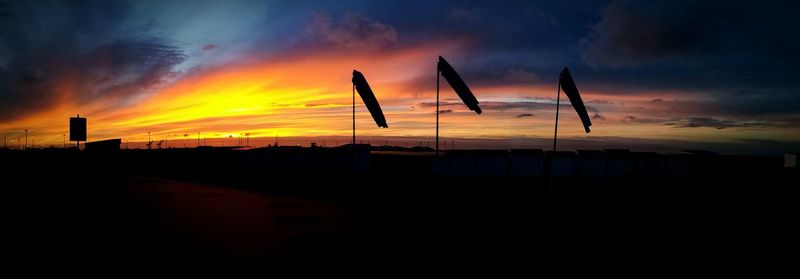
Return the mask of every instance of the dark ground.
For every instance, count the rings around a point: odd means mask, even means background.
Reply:
[[[124,151],[120,154],[92,155],[70,151],[2,151],[3,247],[5,270],[28,277],[52,275],[90,277],[260,277],[290,273],[340,273],[382,276],[393,274],[481,273],[539,275],[580,273],[626,275],[672,274],[718,275],[722,272],[766,274],[789,262],[788,257],[777,256],[794,252],[797,172],[762,166],[774,160],[754,159],[761,166],[754,172],[711,170],[700,175],[676,177],[633,177],[590,182],[568,177],[554,182],[554,195],[549,194],[549,184],[544,177],[493,177],[432,175],[433,156],[372,155],[369,173],[308,172],[301,167],[314,156],[298,159],[276,158],[266,167],[250,159],[273,155],[227,151]]]

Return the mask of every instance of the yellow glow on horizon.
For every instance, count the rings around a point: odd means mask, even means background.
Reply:
[[[453,48],[454,44],[444,43],[378,53],[316,53],[220,66],[186,74],[173,83],[154,89],[139,100],[123,106],[119,96],[99,96],[86,103],[78,104],[73,98],[78,95],[67,80],[53,94],[57,104],[45,110],[0,125],[3,131],[29,129],[37,135],[37,144],[62,144],[62,134],[68,133],[68,117],[78,113],[88,118],[89,141],[119,137],[126,141],[146,141],[148,131],[153,139],[170,138],[187,139],[196,137],[199,131],[202,138],[237,138],[240,133],[249,133],[251,138],[280,136],[285,137],[341,136],[351,134],[351,75],[353,68],[362,71],[372,86],[387,118],[390,129],[378,129],[357,96],[357,134],[365,136],[430,137],[434,135],[435,108],[419,104],[435,102],[435,59],[438,54]],[[605,119],[593,120],[592,134],[585,134],[576,115],[568,104],[562,103],[559,125],[559,136],[576,138],[591,137],[624,137],[648,139],[733,140],[744,135],[761,136],[778,139],[787,138],[799,132],[797,128],[766,131],[750,127],[718,129],[709,128],[679,129],[661,124],[639,123],[623,123],[626,115],[632,114],[638,117],[672,117],[669,108],[650,102],[655,96],[667,100],[680,100],[681,93],[668,91],[621,95],[581,87],[586,106],[596,107]],[[457,137],[482,138],[552,137],[554,114],[549,110],[503,109],[486,110],[479,116],[462,106],[453,106],[453,112],[441,115],[441,135],[446,138]],[[555,99],[555,82],[518,85],[471,86],[481,103],[496,101],[546,101]],[[444,81],[441,88],[442,101],[457,100],[457,96]],[[614,101],[614,108],[598,101]],[[521,112],[530,112],[533,116],[517,117]]]

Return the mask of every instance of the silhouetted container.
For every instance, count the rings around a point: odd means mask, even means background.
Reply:
[[[624,149],[606,149],[605,151],[607,160],[608,172],[608,177],[613,180],[630,177],[634,175],[636,170],[636,161],[633,155],[630,150]]]
[[[665,172],[667,176],[672,177],[684,177],[692,175],[692,156],[687,154],[671,154],[669,155],[665,155]]]
[[[557,151],[555,152],[549,151],[545,153],[547,158],[552,158],[549,167],[550,174],[556,177],[573,177],[576,173],[576,153],[569,151]]]
[[[509,153],[509,162],[510,176],[529,177],[539,177],[544,175],[544,152],[540,149],[512,149]]]
[[[601,181],[605,179],[607,175],[607,164],[605,151],[597,150],[578,150],[579,157],[578,158],[578,176],[591,180]]]
[[[718,154],[714,152],[702,150],[682,150],[683,153],[691,155],[690,159],[691,175],[695,177],[705,177],[710,178],[714,176],[724,174],[725,169],[722,163],[724,162]]]
[[[348,144],[339,149],[340,152],[337,157],[337,164],[344,173],[350,173],[358,175],[367,175],[370,171],[370,155],[371,145],[367,144]]]
[[[452,150],[446,152],[445,158],[446,164],[446,173],[455,176],[507,176],[509,171],[508,158],[508,151],[504,150]]]
[[[640,177],[659,177],[665,175],[665,163],[664,156],[661,154],[653,152],[633,152],[633,155],[636,161],[636,175]]]
[[[797,159],[799,154],[795,153],[787,153],[785,154],[784,155],[784,167],[787,168],[798,168]]]

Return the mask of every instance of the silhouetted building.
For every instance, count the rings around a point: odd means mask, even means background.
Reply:
[[[108,139],[110,140],[105,140],[85,143],[85,151],[92,153],[115,153],[120,151],[121,139]]]

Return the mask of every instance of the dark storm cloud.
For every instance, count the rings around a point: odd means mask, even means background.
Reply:
[[[791,35],[795,25],[793,19],[798,4],[787,1],[763,1],[756,5],[750,1],[664,1],[658,2],[612,1],[603,9],[601,20],[594,25],[592,30],[582,42],[584,60],[595,67],[608,68],[637,68],[644,71],[679,71],[690,72],[702,80],[733,82],[743,79],[750,81],[761,78],[777,79],[786,75],[781,67],[800,61],[794,52],[800,45],[799,37]],[[672,75],[667,75],[660,78],[669,80]],[[738,75],[738,79],[731,80],[732,75]]]
[[[174,67],[185,60],[182,51],[157,38],[148,37],[132,32],[121,34],[126,29],[120,26],[127,14],[128,5],[123,2],[97,1],[81,1],[77,2],[55,2],[49,5],[37,5],[38,3],[17,3],[3,7],[11,14],[9,22],[0,28],[0,49],[4,51],[0,58],[0,117],[9,118],[22,116],[21,111],[31,108],[44,109],[66,98],[77,104],[100,97],[112,95],[135,95],[160,84],[177,74]]]
[[[107,45],[97,47],[87,58],[84,62],[91,66],[90,70],[93,77],[98,79],[94,81],[95,87],[92,94],[107,94],[120,93],[124,94],[137,93],[136,89],[144,89],[162,84],[179,73],[173,68],[184,61],[186,57],[180,49],[156,41],[151,42],[117,42]],[[134,91],[122,90],[127,88],[135,89]]]
[[[689,54],[706,50],[711,47],[714,42],[710,36],[718,33],[704,22],[716,22],[720,25],[727,25],[740,20],[736,12],[729,11],[730,7],[716,5],[712,7],[696,2],[649,3],[628,1],[614,1],[603,10],[603,19],[595,25],[583,56],[588,62],[613,67],[618,67],[642,64],[673,56]]]
[[[522,113],[520,114],[519,114],[515,116],[517,118],[532,117],[535,115],[531,113]]]
[[[558,72],[565,66],[581,63],[577,42],[588,32],[592,22],[600,17],[599,10],[605,5],[604,1],[585,1],[567,4],[555,2],[507,1],[343,1],[332,5],[310,5],[315,9],[328,12],[333,19],[342,17],[348,13],[357,12],[372,20],[392,26],[397,32],[397,47],[413,46],[432,41],[461,41],[466,43],[460,48],[440,52],[471,85],[526,84],[557,78]]]
[[[744,114],[800,113],[800,89],[796,66],[800,59],[795,53],[800,47],[800,37],[795,36],[795,13],[800,4],[789,1],[763,1],[756,4],[750,1],[647,1],[611,1],[601,12],[602,18],[593,25],[592,29],[581,42],[581,56],[590,68],[578,68],[576,75],[582,77],[587,87],[623,94],[634,94],[651,89],[671,90],[688,98],[695,96],[702,98],[711,96],[714,100],[705,109]],[[751,92],[746,99],[740,98],[740,92]]]
[[[730,58],[729,55],[739,51],[754,51],[748,55],[739,54],[738,62],[770,57],[774,60],[792,53],[800,40],[784,32],[794,30],[792,18],[798,5],[790,1],[761,1],[757,5],[750,1],[653,1],[647,2],[618,0],[610,2],[603,10],[601,20],[594,24],[591,32],[583,42],[583,51],[584,59],[599,66],[618,67],[640,66],[652,63],[665,62],[689,65]]]
[[[562,67],[569,66],[582,92],[600,91],[618,95],[652,94],[653,103],[678,117],[693,116],[769,119],[800,113],[800,81],[796,65],[800,63],[800,36],[795,35],[797,3],[789,1],[643,1],[579,1],[575,2],[493,1],[295,1],[283,1],[255,8],[254,2],[218,3],[166,1],[157,5],[143,1],[49,1],[0,1],[0,117],[8,117],[26,107],[44,108],[53,102],[53,92],[68,85],[84,99],[110,94],[129,97],[179,77],[193,50],[209,55],[223,53],[234,43],[244,43],[248,46],[227,54],[234,61],[237,55],[259,57],[279,56],[288,51],[341,50],[357,51],[412,47],[435,41],[464,41],[457,50],[440,50],[470,86],[554,84]],[[480,105],[490,110],[555,109],[551,103],[485,102]],[[431,79],[427,76],[407,83],[414,90],[430,90]],[[643,118],[630,119],[631,123],[664,116],[633,112]],[[205,33],[234,34],[206,40]],[[160,20],[150,20],[151,14],[162,14]],[[607,105],[620,103],[610,95]],[[452,102],[451,107],[460,110],[460,102]],[[240,22],[243,18],[254,19],[250,24]]]
[[[0,1],[0,18],[9,17],[11,16],[11,14],[8,10],[8,3],[5,2],[7,1]]]

